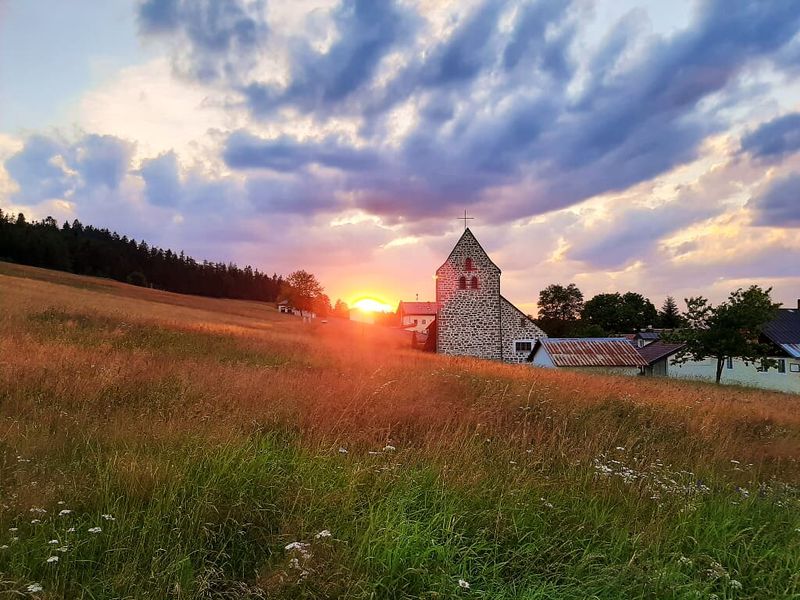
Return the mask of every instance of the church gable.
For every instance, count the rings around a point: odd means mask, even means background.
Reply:
[[[439,353],[468,356],[512,362],[523,362],[531,351],[526,345],[546,335],[531,320],[500,295],[500,269],[494,263],[469,229],[466,229],[446,260],[436,271],[436,297],[438,309],[436,319],[436,348]]]

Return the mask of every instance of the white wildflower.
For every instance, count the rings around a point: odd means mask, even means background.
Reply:
[[[27,586],[26,590],[30,593],[38,593],[43,591],[43,588],[41,584],[37,583],[32,583]]]
[[[62,509],[58,514],[58,516],[65,516],[72,513],[72,510],[66,509]]]
[[[68,534],[69,533],[73,533],[77,530],[76,529],[75,527],[71,527],[66,530]]]
[[[115,518],[110,514],[103,514],[102,517],[104,520],[111,521],[115,521]]]
[[[53,539],[48,541],[48,544],[53,545],[57,545],[59,544],[59,540],[55,539]]]
[[[47,564],[48,563],[55,563],[59,561],[59,557],[57,556],[51,556],[46,559]]]
[[[45,514],[47,512],[45,509],[38,507],[32,507],[29,511],[33,513],[41,514]]]
[[[329,538],[333,536],[332,535],[330,531],[326,529],[321,531],[315,535],[315,539]]]
[[[18,528],[16,527],[11,527],[7,530],[10,532],[17,532],[18,530]],[[798,531],[800,531],[799,529]]]
[[[460,579],[459,579],[458,583],[459,587],[466,590],[470,589],[470,584],[466,580]]]
[[[301,552],[306,552],[309,546],[309,543],[299,542],[291,542],[285,546],[285,551],[292,551],[296,550]]]
[[[346,448],[342,447],[340,447],[338,451],[341,454],[347,454],[348,452],[348,450]]]
[[[60,552],[65,553],[68,551],[68,547],[66,546],[62,546],[57,549]]]
[[[625,447],[621,446],[617,446],[616,449],[618,451],[625,451]]]
[[[733,464],[739,465],[740,463],[740,461],[733,459],[732,459],[729,461]]]
[[[89,533],[96,534],[102,532],[102,529],[99,527],[91,527],[93,528],[89,528],[88,531]]]
[[[382,449],[385,451],[395,451],[396,449],[396,447],[392,445],[387,445]]]
[[[3,544],[5,545],[0,546],[0,550],[4,550],[9,548],[10,547],[6,544]]]
[[[41,523],[41,520],[37,519],[32,519],[30,523],[35,525]]]
[[[12,537],[11,540],[13,542],[15,542],[19,541],[20,538],[15,536],[16,537]]]
[[[732,588],[737,590],[741,590],[743,586],[742,587],[742,583],[737,580],[733,579],[729,581],[729,583]]]
[[[59,505],[64,505],[65,503],[65,501],[61,500],[56,503]]]
[[[299,570],[301,567],[298,559],[296,558],[292,558],[289,562],[289,568]]]

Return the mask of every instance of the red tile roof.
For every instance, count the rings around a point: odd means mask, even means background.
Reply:
[[[435,315],[437,312],[437,306],[436,302],[413,302],[401,301],[398,306],[397,314],[422,315]]]
[[[540,346],[546,350],[556,367],[632,367],[647,366],[647,362],[630,342],[624,338],[545,338],[538,340],[529,358],[530,361]]]

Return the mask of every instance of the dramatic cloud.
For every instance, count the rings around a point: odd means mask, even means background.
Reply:
[[[776,181],[759,197],[755,198],[749,202],[748,206],[756,211],[755,224],[760,225],[786,227],[800,227],[800,174],[793,174]]]
[[[792,113],[777,118],[765,123],[742,138],[742,150],[750,153],[755,157],[769,159],[778,159],[800,150],[800,113]]]
[[[800,55],[800,11],[795,0],[697,0],[691,12],[642,6],[629,10],[610,0],[476,0],[468,2],[344,0],[272,2],[265,0],[139,0],[134,20],[146,55],[95,84],[79,99],[78,122],[56,125],[73,136],[17,131],[0,173],[3,206],[36,207],[35,215],[62,201],[67,210],[118,229],[213,258],[292,266],[291,259],[316,262],[333,275],[348,272],[341,262],[369,256],[372,281],[390,280],[389,270],[410,274],[421,259],[438,261],[452,242],[457,216],[465,207],[475,214],[483,243],[505,266],[509,290],[531,299],[549,280],[578,281],[588,293],[641,283],[663,291],[682,277],[693,286],[751,276],[773,256],[800,252],[787,231],[799,226],[800,121],[796,57]],[[759,239],[759,260],[736,267],[727,248],[747,239]],[[410,276],[387,283],[403,294],[425,292],[426,281]],[[779,269],[772,273],[789,287],[791,277]],[[715,254],[711,268],[703,254]]]

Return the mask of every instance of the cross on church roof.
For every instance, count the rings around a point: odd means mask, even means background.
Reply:
[[[467,221],[472,219],[473,221],[474,217],[469,217],[467,216],[467,212],[465,209],[463,217],[459,217],[458,220],[462,220],[464,221],[464,225],[465,231],[467,228]]]

